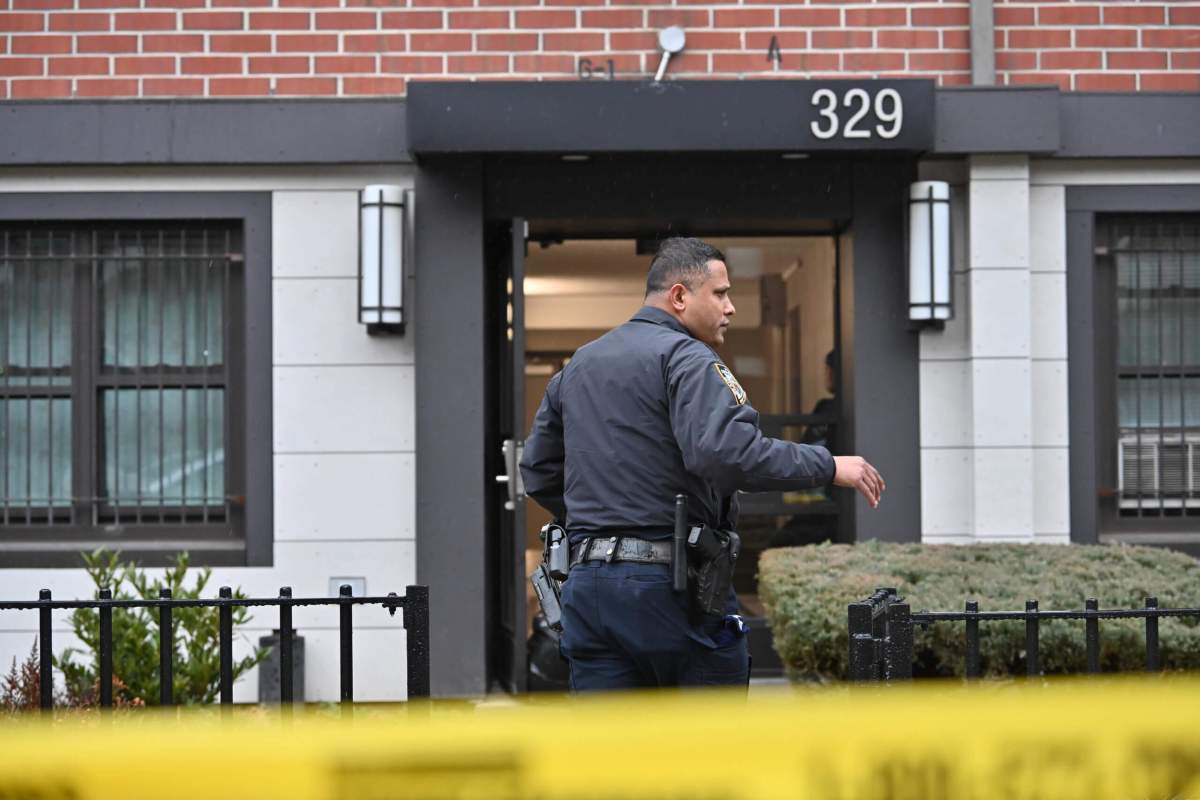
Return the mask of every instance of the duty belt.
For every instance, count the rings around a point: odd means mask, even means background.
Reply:
[[[633,537],[612,536],[584,539],[571,547],[571,567],[581,562],[595,560],[670,564],[671,560],[671,541],[653,542]]]

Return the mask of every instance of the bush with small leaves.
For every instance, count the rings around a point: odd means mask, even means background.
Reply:
[[[159,701],[159,620],[157,609],[119,607],[112,612],[112,660],[114,705],[157,705]],[[219,692],[219,622],[217,608],[179,607],[173,609],[171,623],[175,651],[173,661],[173,698],[177,704],[201,704],[214,702]],[[100,551],[84,556],[87,572],[96,588],[95,599],[102,588],[111,588],[115,600],[158,600],[161,588],[170,588],[173,599],[199,599],[212,576],[209,567],[198,571],[191,586],[186,585],[189,568],[187,553],[178,556],[174,565],[166,569],[162,579],[153,579],[135,564],[120,562],[117,552]],[[74,632],[85,648],[67,648],[54,661],[65,677],[67,703],[85,707],[99,705],[99,615],[96,609],[77,609],[68,617]],[[250,654],[233,662],[234,681],[266,658],[267,649],[252,646]],[[249,612],[245,607],[234,607],[232,617],[235,628],[248,622]],[[235,589],[234,598],[244,599],[246,595]]]
[[[981,611],[1024,611],[1026,600],[1038,600],[1040,610],[1083,610],[1085,598],[1098,598],[1101,609],[1142,608],[1146,597],[1157,597],[1160,607],[1200,608],[1200,561],[1178,552],[1151,547],[1016,544],[946,545],[888,544],[873,541],[855,545],[823,545],[774,549],[764,552],[759,563],[759,593],[766,606],[776,648],[792,680],[838,680],[846,677],[848,664],[847,604],[867,598],[878,587],[895,587],[914,611],[962,611],[966,600],[977,599]],[[939,623],[914,630],[914,674],[924,676],[962,676],[966,667],[963,623]],[[1042,671],[1047,674],[1079,673],[1086,670],[1085,626],[1082,620],[1042,620],[1039,653]],[[983,622],[979,624],[982,673],[991,676],[1021,675],[1025,669],[1025,627],[1023,621]],[[1145,620],[1101,620],[1101,666],[1104,671],[1135,671],[1145,668]],[[1200,621],[1195,618],[1163,618],[1159,620],[1161,663],[1166,670],[1200,669]]]

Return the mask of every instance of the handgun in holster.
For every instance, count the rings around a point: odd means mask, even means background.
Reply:
[[[546,523],[541,530],[540,537],[543,542],[543,552],[542,561],[530,576],[530,580],[548,625],[555,631],[562,631],[561,590],[561,582],[566,580],[569,568],[569,547],[566,532],[557,522]]]
[[[716,529],[704,524],[691,527],[687,541],[689,560],[689,582],[693,610],[704,615],[724,615],[734,569],[740,550],[740,538],[736,532]]]
[[[700,615],[724,615],[727,596],[732,583],[733,569],[740,551],[740,538],[736,532],[715,529],[705,525],[687,525],[687,497],[681,494],[676,496],[672,562],[673,584],[676,592],[688,590],[693,611]]]

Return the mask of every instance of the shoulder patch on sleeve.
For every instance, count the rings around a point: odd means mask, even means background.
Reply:
[[[730,390],[737,405],[743,405],[747,400],[747,394],[743,388],[726,365],[718,361],[712,364],[714,369]]]

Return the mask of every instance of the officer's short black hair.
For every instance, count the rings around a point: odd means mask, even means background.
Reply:
[[[678,283],[685,285],[689,290],[693,290],[708,277],[708,261],[725,261],[725,255],[718,249],[696,238],[688,237],[670,237],[661,242],[649,268],[646,285],[646,296],[663,291]]]

